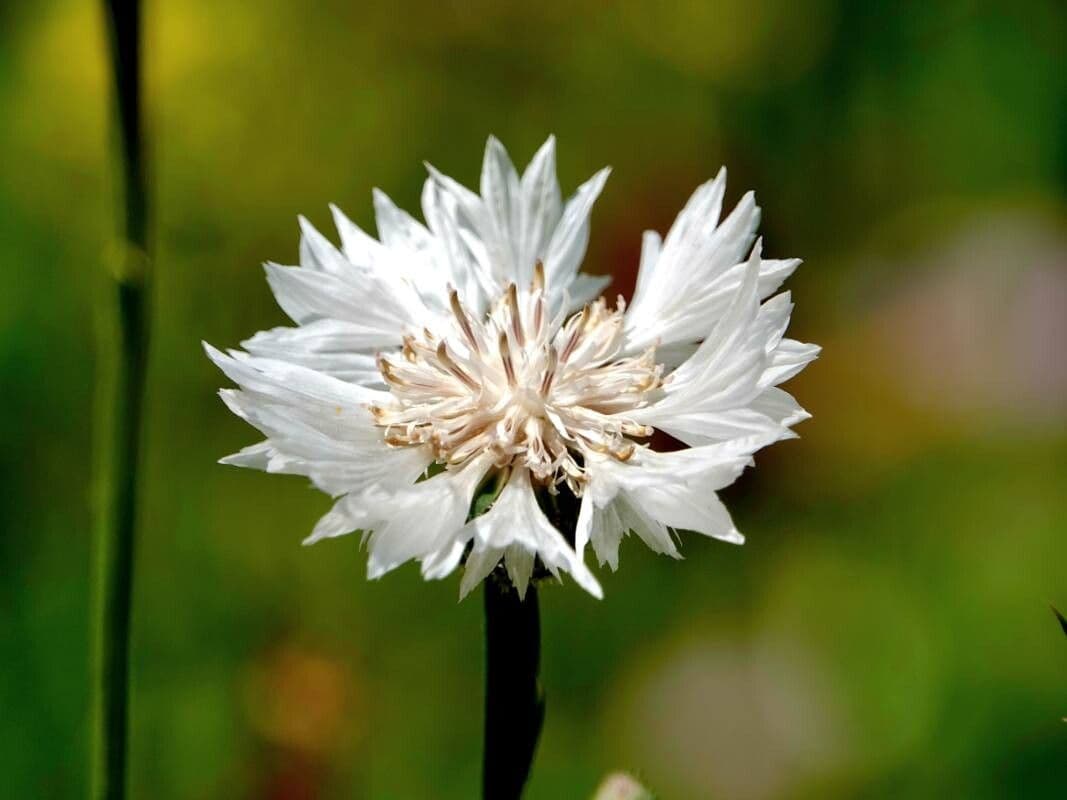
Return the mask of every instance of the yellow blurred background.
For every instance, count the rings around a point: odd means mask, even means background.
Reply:
[[[1047,606],[1067,604],[1067,14],[1058,0],[907,2],[731,0],[658,3],[536,2],[258,3],[148,0],[145,36],[155,255],[147,449],[133,625],[132,796],[158,798],[472,798],[479,781],[482,694],[481,606],[476,598],[457,605],[458,579],[424,585],[412,566],[369,584],[356,538],[298,546],[330,501],[302,481],[221,467],[214,461],[256,438],[214,395],[224,380],[202,355],[200,340],[226,345],[283,322],[258,265],[296,262],[299,212],[329,231],[328,201],[372,231],[371,187],[416,210],[425,160],[473,185],[486,135],[497,134],[521,164],[554,132],[565,193],[606,163],[615,169],[595,212],[587,270],[614,274],[619,292],[631,291],[643,228],[666,229],[692,189],[727,164],[731,199],[752,187],[763,207],[765,253],[806,259],[788,285],[797,303],[791,335],[824,345],[823,356],[788,387],[815,416],[725,494],[748,543],[741,549],[687,534],[680,563],[626,543],[617,575],[601,573],[607,599],[598,603],[571,585],[542,592],[548,715],[528,797],[587,798],[607,771],[626,768],[666,799],[1063,797],[1067,768],[1067,644]],[[116,203],[104,19],[97,2],[46,0],[0,7],[0,647],[0,773],[5,797],[78,798],[85,788],[94,310],[114,229]]]

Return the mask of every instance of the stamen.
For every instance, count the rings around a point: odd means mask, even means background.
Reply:
[[[467,341],[475,353],[481,353],[480,347],[471,327],[467,314],[460,301],[458,293],[454,288],[450,292],[450,303],[453,313],[456,318]]]
[[[561,311],[550,319],[546,297],[544,264],[537,262],[528,292],[511,283],[482,318],[470,315],[457,291],[450,286],[447,299],[456,322],[449,322],[446,337],[427,330],[402,337],[402,346],[375,359],[391,395],[390,401],[366,405],[385,442],[392,447],[425,447],[437,463],[452,470],[487,452],[500,471],[524,466],[543,489],[554,494],[562,484],[580,496],[588,482],[583,464],[595,453],[626,463],[653,433],[652,428],[627,419],[628,414],[651,403],[650,393],[664,383],[662,366],[656,364],[654,348],[636,356],[622,357],[622,303],[612,310],[603,299],[586,305],[577,315]],[[497,337],[498,360],[490,342]]]
[[[417,354],[415,348],[415,344],[414,337],[409,334],[403,337],[403,344],[402,353],[406,360],[412,363],[417,362]]]
[[[620,426],[620,430],[623,434],[639,438],[645,438],[649,437],[653,434],[654,430],[651,426],[642,425],[628,421],[624,421]]]
[[[572,321],[571,325],[573,328],[570,338],[560,355],[560,359],[563,363],[567,361],[579,342],[587,322],[591,315],[591,306],[587,305],[583,309],[579,317]]]
[[[525,346],[525,339],[518,302],[516,285],[512,283],[508,285],[507,294],[507,298],[511,314],[511,326],[516,342],[521,349]]]
[[[506,332],[501,332],[498,341],[498,348],[509,386],[513,388],[516,384],[516,379],[511,359],[510,348]]]
[[[540,337],[542,333],[544,320],[544,300],[543,293],[539,293],[535,302],[533,321],[533,336]]]
[[[479,385],[463,370],[458,366],[448,353],[446,342],[441,341],[437,348],[436,355],[449,372],[455,376],[472,390],[477,390]]]
[[[377,366],[384,379],[390,384],[399,385],[405,385],[404,381],[395,375],[393,365],[383,356],[379,354],[376,360]]]
[[[548,360],[540,388],[540,393],[543,397],[547,397],[551,389],[558,363],[558,354],[554,346],[549,345],[548,350]]]
[[[534,268],[534,274],[531,286],[531,291],[543,290],[545,286],[545,273],[543,261],[541,259],[537,259]]]

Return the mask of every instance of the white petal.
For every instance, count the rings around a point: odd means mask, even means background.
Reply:
[[[341,239],[342,250],[346,258],[351,264],[365,268],[373,267],[378,253],[382,250],[382,245],[353,222],[335,205],[331,204],[330,208],[336,228]]]
[[[776,387],[768,387],[751,403],[751,408],[773,420],[778,425],[788,427],[810,418],[810,414],[802,408],[792,395]]]
[[[602,565],[606,564],[615,572],[618,568],[618,551],[623,537],[628,533],[629,527],[619,518],[614,502],[601,509],[594,509],[591,532],[591,542],[599,563]]]
[[[512,256],[509,243],[501,241],[501,235],[496,226],[496,221],[489,213],[484,202],[478,195],[437,170],[432,165],[426,164],[428,171],[455,209],[458,235],[464,246],[471,254],[478,267],[477,273],[482,279],[486,293],[494,299],[498,296],[509,281],[513,279]]]
[[[657,363],[662,364],[668,372],[678,367],[692,356],[699,347],[700,342],[687,342],[685,343],[677,343],[656,348],[655,354]]]
[[[422,559],[420,570],[424,578],[428,580],[440,580],[451,574],[459,564],[466,548],[465,542],[458,540],[448,541],[437,551]]]
[[[349,413],[369,420],[368,404],[389,401],[389,394],[345,382],[304,367],[277,360],[253,357],[239,352],[224,354],[207,343],[203,343],[207,355],[228,377],[243,388],[288,405],[306,406],[308,410],[330,410],[340,417]]]
[[[648,304],[628,313],[625,352],[639,352],[651,345],[657,345],[657,356],[679,350],[694,349],[697,343],[706,337],[725,313],[740,287],[748,263],[742,262],[724,271],[718,279],[708,284],[693,286],[687,293],[684,305],[677,306],[674,313],[658,310],[655,315],[641,314],[648,309]],[[792,271],[800,261],[795,259],[787,261],[761,259],[757,290],[758,297],[766,297],[780,285],[784,274]],[[667,356],[657,359],[669,364],[679,363]]]
[[[266,471],[273,451],[270,443],[266,441],[245,447],[237,453],[221,458],[218,463]]]
[[[634,493],[620,492],[612,503],[612,507],[618,518],[622,531],[633,531],[653,552],[676,558],[681,558],[668,526],[647,512],[641,503],[635,501]]]
[[[299,251],[301,267],[312,272],[322,272],[338,276],[346,276],[352,272],[352,265],[321,233],[317,231],[305,217],[299,216],[298,220],[302,232]]]
[[[399,345],[405,332],[419,329],[428,315],[424,307],[417,302],[413,295],[401,300],[384,283],[365,275],[357,288],[349,281],[328,273],[267,263],[265,267],[268,281],[280,306],[297,323],[306,324],[323,319],[334,319],[350,323],[359,334],[360,349],[375,348]]]
[[[521,180],[502,145],[491,136],[487,144],[480,183],[481,197],[427,164],[431,177],[455,205],[459,237],[477,265],[483,291],[492,298],[501,294],[510,281],[524,286],[532,279],[534,265],[539,258],[543,261],[552,313],[560,308],[566,292],[573,298],[579,295],[592,299],[595,286],[590,280],[572,288],[588,242],[589,217],[593,203],[603,187],[610,170],[602,170],[581,186],[561,211],[559,189],[555,174],[555,145],[552,137],[538,150]]]
[[[712,412],[726,412],[745,407],[760,391],[758,382],[769,359],[766,348],[769,327],[760,324],[756,286],[759,273],[760,248],[758,242],[749,260],[745,279],[726,314],[696,352],[670,375],[663,399],[630,415],[634,420],[653,425],[676,435],[679,420]]]
[[[397,207],[384,192],[375,189],[373,193],[377,224],[383,246],[378,254],[375,265],[377,277],[399,297],[418,298],[415,303],[408,303],[414,314],[420,314],[422,319],[411,317],[417,328],[432,323],[434,315],[447,317],[447,300],[449,287],[465,289],[469,281],[469,259],[449,250],[444,239],[434,234],[410,215]]]
[[[697,270],[708,272],[706,265],[698,262],[701,244],[707,244],[705,240],[714,236],[725,188],[726,174],[723,168],[715,179],[698,187],[676,219],[663,243],[646,233],[644,237],[638,280],[631,307],[634,325],[643,314],[652,315],[670,308],[690,282],[696,284],[687,273]]]
[[[627,497],[648,516],[673,529],[694,531],[735,544],[742,544],[744,539],[734,526],[727,510],[714,492],[706,492],[690,486],[680,484],[646,488],[627,493]]]
[[[759,294],[761,298],[770,297],[781,285],[801,264],[803,260],[796,258],[790,259],[762,259],[759,286]]]
[[[585,254],[589,236],[589,219],[593,205],[600,193],[610,173],[610,167],[601,170],[579,187],[574,196],[568,201],[548,246],[548,250],[544,263],[547,289],[550,293],[561,292],[569,287]]]
[[[387,248],[395,248],[414,252],[434,250],[436,243],[428,230],[408,213],[398,208],[384,192],[376,188],[372,192],[376,220],[380,242]]]
[[[591,492],[585,492],[582,497],[576,522],[575,537],[575,549],[579,557],[583,557],[584,551],[591,538],[595,511],[595,507]]]
[[[468,556],[465,566],[460,588],[460,600],[464,598],[493,571],[504,554],[504,549],[489,548],[480,549],[473,549]]]
[[[334,496],[361,490],[375,484],[403,484],[412,482],[425,468],[432,457],[427,448],[396,449],[386,446],[365,405],[388,395],[359,387],[296,365],[237,354],[229,357],[206,345],[207,353],[228,376],[243,387],[242,391],[224,390],[219,394],[230,409],[268,436],[267,441],[226,459],[226,463],[274,472],[309,476],[316,487]]]
[[[412,483],[433,459],[429,449],[373,449],[361,453],[353,447],[343,447],[340,443],[332,442],[311,430],[284,423],[284,417],[264,412],[249,414],[249,421],[272,437],[266,441],[246,448],[236,454],[222,459],[222,463],[275,473],[307,476],[318,489],[334,497],[363,490],[371,485],[404,485]],[[231,394],[230,407],[236,402]]]
[[[505,549],[505,567],[509,577],[519,596],[520,600],[524,600],[529,583],[532,576],[535,563],[535,553],[520,544],[514,544]]]
[[[425,181],[422,196],[423,213],[430,231],[438,238],[440,247],[450,267],[451,283],[458,290],[466,308],[479,315],[485,311],[490,301],[497,298],[489,296],[489,291],[494,288],[490,277],[465,243],[458,214],[458,204],[455,197],[441,188],[436,180],[430,178]]]
[[[456,537],[463,528],[474,492],[488,465],[484,459],[477,459],[459,470],[440,474],[407,486],[372,486],[361,492],[349,494],[339,500],[331,511],[321,519],[304,544],[309,544],[359,529],[364,531],[368,546],[368,578],[375,579],[410,559],[424,560],[424,573],[429,577],[442,578],[455,567],[463,550]]]
[[[646,292],[650,291],[649,286],[654,274],[661,250],[662,242],[660,235],[656,231],[648,230],[643,233],[642,240],[642,245],[637,278],[633,298],[639,298],[644,296]]]
[[[384,389],[374,353],[360,351],[368,338],[360,326],[334,319],[322,319],[294,328],[280,327],[258,333],[241,344],[253,356],[285,361],[307,367],[344,380]]]
[[[561,534],[551,523],[539,507],[526,469],[520,468],[514,471],[510,479],[490,509],[469,523],[467,535],[474,540],[473,553],[506,553],[505,566],[522,597],[532,571],[535,555],[553,574],[560,570],[570,573],[584,589],[600,599],[603,593],[595,578]],[[484,569],[486,563],[483,556],[476,563],[476,570]]]
[[[477,459],[458,471],[442,473],[405,489],[361,498],[359,502],[374,506],[368,513],[382,518],[367,526],[373,530],[369,538],[368,576],[374,579],[410,559],[435,555],[444,548],[452,549],[468,515],[474,493],[488,465],[485,460]]]
[[[793,307],[790,292],[784,292],[765,301],[759,309],[760,323],[765,331],[765,349],[768,354],[772,354],[781,342],[789,322]]]
[[[322,491],[335,496],[365,490],[369,485],[410,484],[426,467],[433,457],[427,448],[388,448],[362,403],[356,404],[338,394],[322,395],[310,381],[300,383],[304,393],[283,383],[273,384],[261,373],[251,377],[239,371],[247,365],[215,353],[229,373],[249,390],[223,389],[220,394],[229,409],[265,434],[268,440],[225,459],[225,463],[291,475],[305,475]],[[292,368],[286,374],[301,374],[311,371]]]
[[[616,494],[604,507],[596,507],[590,500],[589,523],[589,541],[600,566],[608,565],[613,571],[617,571],[619,563],[619,549],[623,538],[633,531],[654,552],[681,558],[671,539],[670,531],[664,526],[634,513],[625,492]]]
[[[791,339],[782,339],[771,355],[770,362],[761,379],[761,385],[770,386],[780,384],[800,372],[807,364],[816,359],[821,351],[820,346],[802,343]]]
[[[751,193],[746,194],[732,213],[719,225],[726,175],[723,169],[715,179],[699,187],[680,214],[663,242],[651,231],[645,234],[636,290],[626,321],[626,352],[641,352],[649,346],[666,347],[695,343],[706,337],[726,311],[744,276],[745,266],[741,261],[752,243],[759,220],[760,211]],[[769,296],[799,264],[799,260],[761,262],[757,296]]]
[[[728,310],[710,336],[670,376],[662,399],[629,415],[636,421],[652,425],[693,446],[756,434],[778,438],[792,437],[787,427],[808,417],[799,406],[783,409],[781,397],[765,394],[767,389],[797,373],[818,354],[819,348],[783,338],[792,307],[788,292],[775,296],[761,306],[757,304],[759,274],[759,249],[757,244],[748,263],[745,280],[736,293]]]
[[[759,435],[780,439],[789,438],[792,434],[772,418],[752,407],[724,410],[692,411],[678,410],[656,416],[653,425],[677,439],[693,447],[744,437]],[[654,418],[641,416],[642,421]],[[752,400],[750,406],[756,403]]]
[[[500,274],[505,282],[512,280],[524,283],[516,257],[515,242],[517,209],[520,191],[519,177],[503,145],[494,137],[490,136],[486,145],[481,176],[480,189],[486,217],[490,223],[490,228],[482,232],[487,245],[499,261]]]
[[[532,268],[538,259],[544,259],[547,254],[548,242],[561,216],[561,198],[559,185],[556,177],[555,138],[550,136],[534,156],[521,178],[519,226],[516,232],[518,264],[523,273],[519,281],[524,284],[532,277]]]
[[[588,539],[601,562],[617,568],[619,540],[631,530],[656,552],[680,557],[672,535],[672,529],[691,530],[735,543],[743,541],[715,492],[731,484],[745,467],[751,465],[753,452],[774,440],[771,436],[751,436],[711,445],[664,453],[639,449],[628,463],[590,453],[586,460],[587,485],[577,525],[576,542],[580,549]]]
[[[302,544],[308,546],[328,538],[334,538],[348,534],[360,529],[371,521],[366,507],[361,507],[356,501],[357,495],[350,494],[342,497],[336,502],[329,512],[319,519],[310,535],[303,540]]]

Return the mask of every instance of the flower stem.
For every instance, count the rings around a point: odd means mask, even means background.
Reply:
[[[485,581],[486,649],[486,693],[483,768],[483,799],[488,800],[515,800],[520,797],[529,774],[544,717],[544,695],[539,680],[540,642],[540,626],[537,591],[534,585],[529,586],[522,601],[509,580],[491,577]]]
[[[146,367],[148,320],[146,308],[146,283],[148,275],[148,195],[144,169],[141,98],[140,3],[136,0],[108,0],[104,3],[110,38],[110,61],[114,80],[119,162],[123,188],[118,242],[98,320],[96,454],[94,483],[97,491],[94,526],[95,569],[92,626],[91,700],[92,708],[90,797],[94,800],[120,800],[125,797],[128,726],[129,648],[138,477]]]

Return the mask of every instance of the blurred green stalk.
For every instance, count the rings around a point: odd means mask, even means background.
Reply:
[[[520,798],[529,774],[544,718],[544,696],[539,680],[540,644],[540,625],[537,589],[531,583],[522,601],[509,580],[490,576],[484,583],[486,631],[486,692],[483,767],[483,799],[488,800],[516,800]]]
[[[141,9],[138,0],[106,0],[104,7],[109,33],[111,67],[114,81],[118,166],[122,179],[122,196],[118,238],[98,319],[96,453],[95,561],[91,675],[92,716],[90,797],[94,800],[114,800],[125,797],[128,727],[129,643],[138,477],[146,367],[147,341],[146,285],[148,274],[148,202],[144,160],[141,103]]]

